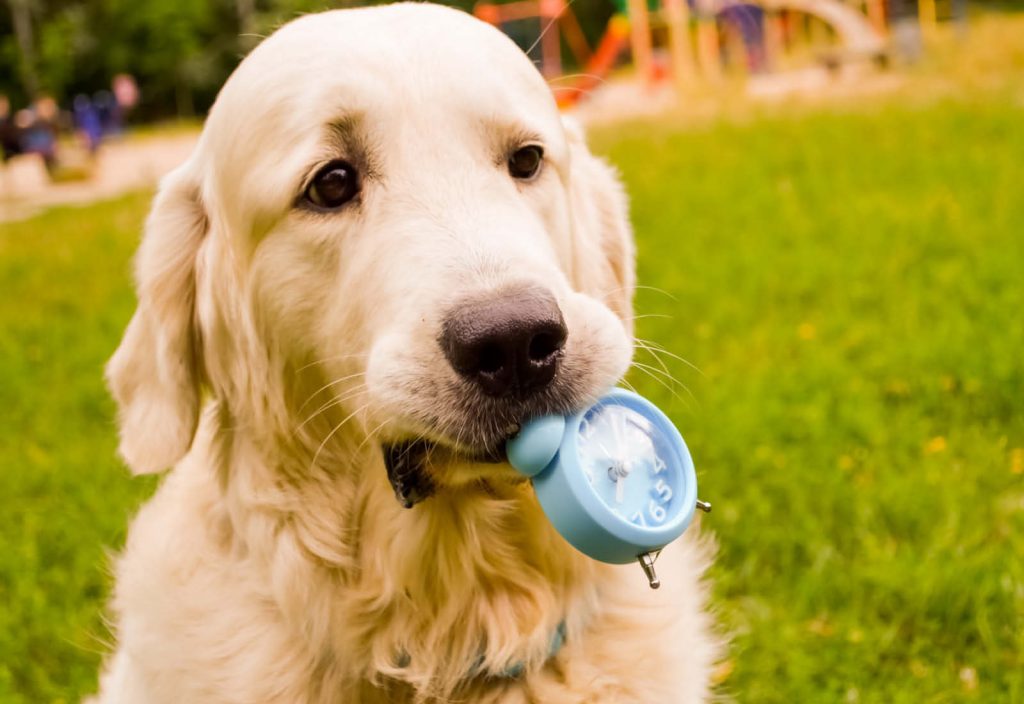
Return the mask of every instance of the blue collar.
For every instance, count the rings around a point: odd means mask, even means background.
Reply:
[[[517,679],[525,672],[525,662],[514,663],[499,673],[491,674],[483,672],[484,657],[482,653],[470,668],[467,674],[467,679],[483,675],[493,679]],[[566,626],[563,620],[557,627],[549,643],[548,660],[555,658],[564,645],[566,634]],[[410,657],[407,653],[403,653],[399,656],[398,663],[399,667],[407,667],[411,661]]]
[[[548,660],[552,659],[557,656],[564,644],[565,640],[565,622],[561,621],[553,634],[549,644]],[[492,677],[499,678],[512,679],[519,678],[525,670],[525,663],[518,662],[511,665],[497,675],[492,675]],[[483,657],[481,654],[471,671],[471,676],[477,675],[483,663]]]

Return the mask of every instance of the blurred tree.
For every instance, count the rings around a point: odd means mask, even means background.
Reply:
[[[36,95],[39,85],[36,71],[35,44],[29,0],[8,0],[12,26],[18,52],[17,63],[23,86],[28,95]]]

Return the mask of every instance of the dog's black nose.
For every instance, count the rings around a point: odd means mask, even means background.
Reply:
[[[551,293],[539,287],[525,287],[462,303],[449,313],[443,324],[440,344],[448,361],[458,373],[475,383],[485,393],[491,396],[504,396],[527,393],[545,387],[554,377],[568,332],[556,301]]]

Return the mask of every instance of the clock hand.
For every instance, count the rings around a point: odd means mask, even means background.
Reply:
[[[616,499],[617,503],[623,503],[624,499],[624,478],[621,477],[616,480]]]
[[[619,448],[623,448],[624,444],[622,434],[622,430],[623,420],[621,416],[617,415],[612,417],[612,429],[615,442]]]

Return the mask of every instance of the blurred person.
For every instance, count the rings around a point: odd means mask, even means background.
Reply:
[[[91,155],[95,155],[100,145],[103,135],[103,129],[98,111],[89,96],[84,94],[79,94],[73,100],[73,117],[76,130],[82,141]]]
[[[132,75],[125,73],[121,73],[114,76],[112,83],[112,91],[120,112],[122,124],[129,113],[135,108],[139,101],[140,95],[137,83]]]
[[[25,123],[22,128],[22,148],[25,153],[34,153],[39,155],[43,160],[48,172],[52,174],[57,166],[57,144],[59,113],[59,109],[55,100],[47,95],[37,99],[32,109],[28,111],[27,118],[22,114],[26,111],[19,113]]]
[[[5,162],[22,153],[21,138],[20,130],[15,122],[8,96],[0,93],[0,161]]]
[[[122,130],[121,111],[113,93],[107,90],[100,90],[95,93],[92,100],[97,111],[102,129],[103,135],[116,135],[120,134]]]

